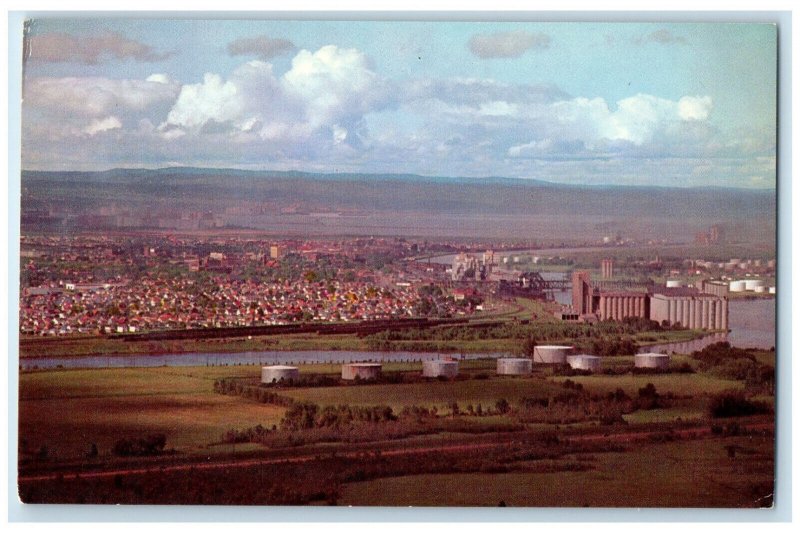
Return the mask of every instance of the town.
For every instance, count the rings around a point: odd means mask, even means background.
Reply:
[[[725,299],[748,293],[752,297],[774,295],[775,259],[759,258],[711,261],[701,258],[680,260],[621,261],[602,260],[600,265],[563,256],[495,250],[455,253],[451,262],[431,261],[431,256],[447,257],[458,245],[452,242],[435,243],[402,238],[364,238],[325,240],[261,240],[240,238],[112,237],[80,236],[76,237],[22,237],[22,290],[20,306],[20,333],[26,336],[58,336],[82,334],[120,334],[165,330],[277,325],[305,322],[343,322],[422,317],[445,318],[472,316],[502,306],[504,288],[520,285],[513,293],[554,300],[554,291],[535,291],[523,274],[535,269],[560,273],[566,281],[566,269],[590,268],[599,274],[597,283],[608,291],[615,288],[614,278],[629,291],[623,295],[641,297],[644,293],[631,292],[632,278],[644,286],[660,283],[668,290],[697,285],[697,294],[711,293]],[[561,319],[622,318],[623,314],[647,317],[643,307],[612,311],[613,300],[583,304],[573,300],[549,307]],[[630,245],[604,242],[608,254],[631,249]],[[487,246],[486,242],[460,244],[460,250],[476,250]],[[702,326],[706,329],[725,329],[721,322]]]

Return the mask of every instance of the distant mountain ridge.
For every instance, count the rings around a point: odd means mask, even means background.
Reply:
[[[774,194],[775,190],[768,188],[753,189],[749,188],[718,186],[703,186],[675,187],[647,185],[589,184],[574,184],[554,182],[529,178],[512,178],[497,176],[476,177],[450,176],[431,176],[408,173],[371,173],[349,172],[320,173],[301,171],[255,170],[244,169],[175,166],[151,169],[117,168],[101,171],[56,171],[22,170],[22,179],[48,179],[69,178],[70,181],[84,181],[101,182],[106,179],[123,178],[134,178],[143,179],[157,177],[179,177],[218,176],[248,178],[288,178],[333,181],[394,181],[451,184],[524,186],[575,189],[680,190],[727,190]]]
[[[431,177],[408,174],[313,173],[293,171],[262,171],[174,167],[157,169],[116,169],[100,172],[58,172],[22,171],[23,208],[32,201],[88,213],[110,205],[123,204],[142,209],[181,210],[221,213],[246,205],[263,205],[263,212],[280,212],[286,208],[297,212],[343,211],[351,212],[483,215],[543,215],[572,220],[601,217],[730,220],[775,220],[776,191],[727,188],[673,188],[640,186],[568,185],[524,179],[501,178]]]

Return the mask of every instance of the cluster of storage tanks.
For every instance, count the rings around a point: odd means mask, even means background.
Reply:
[[[771,294],[775,294],[775,287],[767,287],[765,281],[757,279],[748,279],[744,280],[740,280],[730,281],[729,286],[730,292],[743,292],[747,291],[759,293],[764,293],[768,292]]]
[[[548,346],[536,346],[533,358],[497,358],[496,363],[496,375],[529,375],[532,371],[533,363],[554,364],[568,364],[572,369],[596,372],[601,369],[601,357],[585,354],[571,354],[572,346]],[[361,380],[375,380],[381,377],[382,367],[381,363],[347,363],[342,365],[341,378],[346,381]],[[457,361],[447,359],[422,361],[422,377],[435,378],[440,377],[453,378],[458,375],[459,366]],[[299,368],[292,366],[277,365],[262,367],[261,382],[267,384],[284,382],[289,383],[299,378]],[[666,354],[652,353],[642,353],[634,355],[635,368],[667,369],[670,362],[670,356]]]

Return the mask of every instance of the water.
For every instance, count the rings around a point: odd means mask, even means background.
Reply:
[[[192,353],[157,355],[95,356],[69,357],[46,357],[20,360],[20,366],[23,370],[54,368],[112,368],[135,367],[155,367],[168,366],[173,367],[196,366],[273,365],[282,364],[290,365],[314,363],[385,362],[400,362],[433,360],[449,357],[461,360],[485,358],[495,358],[508,355],[501,353],[445,354],[430,352],[368,352],[346,351],[266,351],[262,352],[218,353]]]
[[[726,341],[737,347],[748,348],[770,349],[775,346],[775,299],[755,299],[753,300],[733,300],[729,302],[729,334],[717,333],[708,335],[702,338],[684,342],[669,343],[650,346],[640,349],[640,352],[665,352],[688,353],[699,350],[712,343]]]

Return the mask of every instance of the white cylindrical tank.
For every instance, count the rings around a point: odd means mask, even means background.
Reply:
[[[729,288],[730,292],[744,292],[746,289],[746,283],[747,282],[739,280],[741,281],[731,281],[729,285]]]
[[[766,293],[767,291],[767,287],[763,285],[759,286],[757,286],[754,288],[754,292],[759,293]]]
[[[664,369],[668,368],[670,360],[670,356],[666,354],[652,353],[640,353],[635,355],[635,368],[649,368]]]
[[[669,288],[676,288],[681,287],[681,282],[678,280],[667,280],[666,283],[666,287]]]
[[[261,378],[261,383],[269,384],[281,382],[282,381],[287,382],[293,380],[297,380],[299,377],[299,371],[298,367],[290,366],[274,365],[276,366],[268,366],[262,367]]]
[[[446,377],[451,378],[457,376],[458,372],[458,362],[449,360],[431,360],[429,361],[423,361],[423,368],[422,375],[425,377]]]
[[[601,367],[601,358],[597,356],[581,354],[582,355],[572,355],[567,357],[567,362],[572,369],[587,370],[593,372],[599,371]]]
[[[367,380],[380,378],[382,367],[381,363],[349,363],[342,365],[342,374],[341,376],[343,380],[354,380],[358,378],[362,380]]]
[[[769,294],[776,294],[776,287],[772,286],[771,288],[770,286],[768,290]]]
[[[749,291],[755,291],[759,287],[765,287],[766,285],[763,280],[755,279],[749,279],[745,281],[745,289]]]
[[[531,373],[532,367],[532,363],[531,359],[523,358],[501,358],[497,360],[497,375],[526,375]]]
[[[566,357],[572,351],[573,347],[564,345],[543,345],[534,347],[533,362],[538,363],[563,364],[566,362]]]

